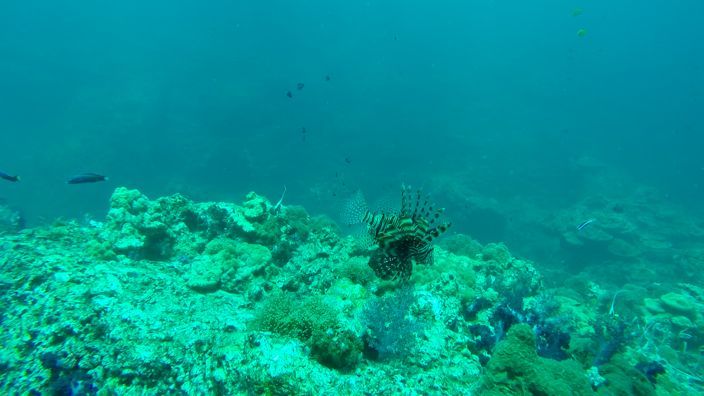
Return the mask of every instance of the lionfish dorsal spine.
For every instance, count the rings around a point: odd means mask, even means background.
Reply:
[[[426,234],[425,240],[429,243],[434,239],[438,237],[447,231],[447,230],[451,225],[451,223],[445,223],[437,226],[429,230],[427,236]]]

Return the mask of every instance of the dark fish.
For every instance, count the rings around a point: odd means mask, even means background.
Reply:
[[[297,90],[302,90],[304,88],[305,84],[300,82],[296,85]]]
[[[20,177],[16,175],[10,175],[1,171],[0,172],[0,178],[12,182],[16,182],[20,181]]]
[[[345,163],[350,164],[352,163],[351,157],[347,156],[344,159]]]
[[[596,220],[592,218],[593,219],[589,219],[583,222],[577,226],[577,231],[580,231],[589,225],[595,222]]]
[[[301,135],[302,141],[306,142],[307,131],[305,127],[302,127],[301,130]]]
[[[330,75],[326,75],[325,77],[325,81],[330,81],[331,79]]]
[[[288,98],[292,98],[293,96],[292,92],[291,91],[287,91],[286,94],[286,95]]]
[[[85,173],[74,176],[67,181],[68,184],[76,184],[93,183],[105,181],[109,179],[105,176],[94,173]]]

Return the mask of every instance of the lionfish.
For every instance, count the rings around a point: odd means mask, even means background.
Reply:
[[[411,187],[402,186],[401,193],[401,208],[397,211],[385,210],[373,212],[367,209],[362,196],[359,194],[351,212],[356,213],[356,218],[365,226],[371,241],[376,247],[368,263],[378,277],[385,279],[400,279],[404,281],[409,279],[412,273],[414,263],[425,264],[433,264],[433,248],[432,241],[449,229],[450,223],[440,221],[444,208],[436,209],[432,203],[418,189],[414,193]]]

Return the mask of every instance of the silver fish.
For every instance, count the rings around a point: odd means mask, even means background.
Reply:
[[[596,221],[596,219],[591,218],[587,220],[578,225],[576,229],[578,230],[576,231],[580,231],[583,229]]]

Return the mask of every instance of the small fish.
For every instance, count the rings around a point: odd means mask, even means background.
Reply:
[[[271,212],[271,213],[276,215],[280,213],[283,207],[283,202],[286,191],[286,187],[284,184],[284,189],[281,197],[277,203],[272,207]]]
[[[326,75],[325,77],[325,81],[330,81],[331,79],[330,75]]]
[[[583,230],[583,229],[596,221],[597,220],[592,218],[583,222],[576,227],[577,231],[579,231]]]
[[[0,171],[0,178],[12,182],[16,182],[20,181],[20,177],[16,175],[10,175],[4,172]]]
[[[301,131],[301,137],[304,142],[306,141],[307,131],[305,127],[302,127],[300,133]]]
[[[350,156],[346,156],[344,159],[345,163],[350,164],[352,163],[352,160]]]
[[[94,173],[85,173],[74,176],[67,181],[67,184],[75,184],[94,183],[98,182],[107,181],[108,177]]]
[[[582,15],[584,11],[582,8],[576,7],[578,8],[574,8],[572,12],[572,16],[575,17]]]
[[[583,28],[582,28],[577,31],[577,36],[581,37],[585,37],[587,34],[587,30]]]
[[[301,82],[298,82],[296,86],[297,90],[302,90],[304,88],[305,84]]]
[[[291,91],[287,91],[286,94],[286,95],[288,98],[292,98],[293,96],[292,92]]]

